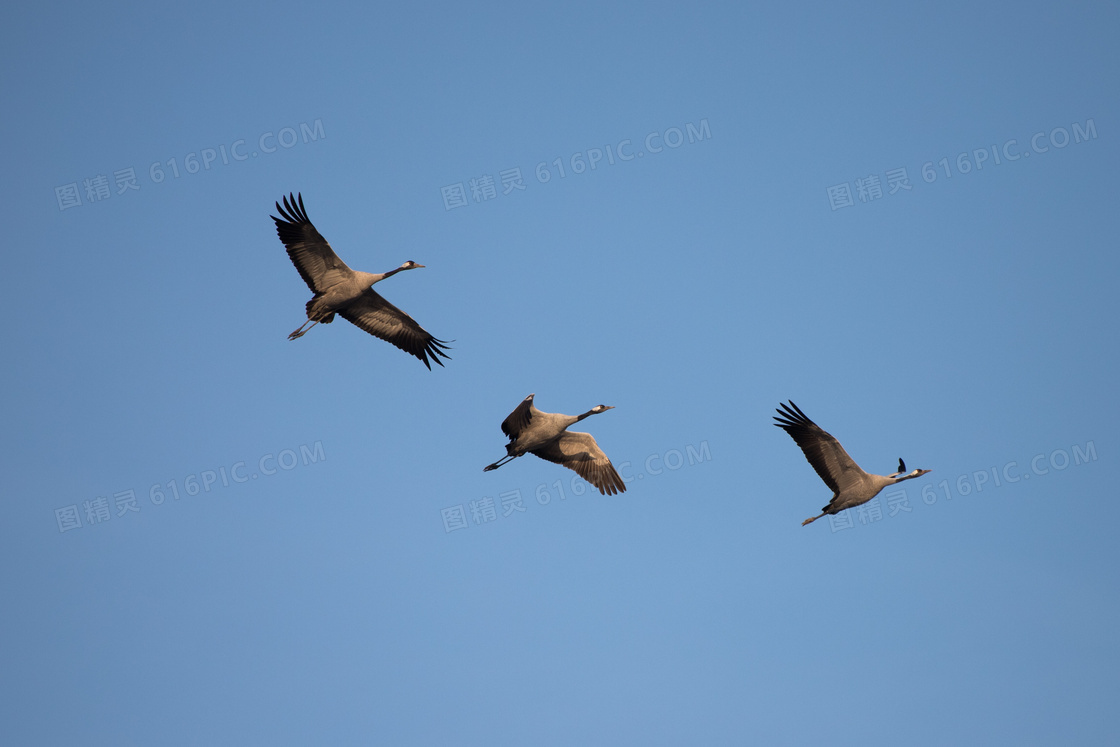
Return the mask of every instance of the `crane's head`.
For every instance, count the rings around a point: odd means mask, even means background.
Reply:
[[[916,478],[933,471],[926,469],[914,469],[911,473],[899,477],[897,473],[891,476],[896,482]]]
[[[425,266],[417,263],[411,260],[409,260],[401,265],[398,269],[398,271],[409,270],[413,269],[424,268]]]
[[[613,408],[614,407],[600,404],[594,407],[588,411],[576,417],[577,422],[582,420],[591,415],[601,413]]]

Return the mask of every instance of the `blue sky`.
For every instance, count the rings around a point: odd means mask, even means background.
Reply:
[[[1118,369],[1115,228],[1119,11],[1112,4],[899,6],[461,5],[196,4],[175,9],[114,4],[9,10],[1,51],[7,221],[3,495],[0,740],[7,744],[1107,744],[1115,741],[1119,561],[1113,524]],[[341,320],[289,343],[310,294],[285,255],[268,214],[287,192],[302,192],[310,218],[352,268],[381,273],[411,259],[427,267],[387,279],[378,290],[453,347],[447,368],[434,370]],[[601,402],[617,408],[583,422],[629,482],[626,494],[601,497],[564,469],[531,456],[483,474],[504,451],[500,422],[531,391],[542,410],[577,414]],[[791,398],[871,472],[892,473],[897,459],[933,471],[890,499],[802,528],[831,495],[771,415]]]

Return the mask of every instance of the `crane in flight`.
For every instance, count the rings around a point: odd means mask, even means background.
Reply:
[[[387,301],[373,289],[373,285],[399,272],[425,267],[411,260],[388,272],[375,274],[352,270],[335,253],[329,244],[309,220],[300,194],[283,198],[283,207],[277,202],[276,207],[282,217],[270,216],[275,222],[278,235],[295,267],[314,295],[306,305],[307,321],[289,335],[289,340],[298,339],[317,324],[332,322],[336,313],[370,334],[388,342],[419,359],[430,369],[429,357],[443,367],[440,357],[448,358],[446,342],[433,337],[408,315]]]
[[[864,504],[874,498],[884,487],[924,475],[932,470],[916,469],[908,474],[903,474],[907,468],[900,457],[898,471],[888,476],[867,473],[851,458],[836,439],[813,422],[790,400],[788,404],[780,403],[779,416],[774,416],[775,426],[783,428],[794,440],[803,451],[806,458],[824,482],[835,494],[819,515],[806,519],[801,525],[806,525],[825,515],[832,515],[844,510]]]
[[[601,494],[615,494],[626,491],[626,486],[608,458],[589,433],[567,431],[568,427],[594,414],[598,414],[615,408],[601,404],[578,416],[542,412],[533,405],[535,394],[529,394],[501,424],[502,430],[511,440],[506,447],[508,455],[483,469],[487,471],[496,469],[514,458],[530,453],[573,470],[582,478],[597,488]]]

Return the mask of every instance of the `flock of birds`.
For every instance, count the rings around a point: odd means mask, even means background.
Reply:
[[[290,259],[314,295],[306,305],[307,321],[289,335],[289,340],[298,339],[318,323],[329,324],[338,315],[372,335],[390,343],[421,360],[430,371],[430,360],[442,366],[441,358],[449,359],[447,342],[433,337],[410,316],[373,291],[373,285],[402,271],[425,267],[410,260],[390,271],[378,274],[354,271],[343,262],[309,220],[301,195],[289,195],[275,205],[281,217],[271,216]],[[570,426],[592,415],[614,408],[601,404],[578,416],[542,412],[536,408],[530,393],[501,424],[501,429],[509,439],[506,456],[483,469],[489,472],[528,452],[573,470],[602,494],[625,493],[626,486],[611,462],[589,433],[567,431]],[[779,407],[774,425],[784,429],[796,442],[813,468],[835,495],[819,515],[806,519],[802,525],[868,502],[889,485],[922,476],[931,470],[916,469],[908,473],[901,457],[897,472],[886,476],[867,473],[849,456],[839,442],[805,415],[792,401]]]

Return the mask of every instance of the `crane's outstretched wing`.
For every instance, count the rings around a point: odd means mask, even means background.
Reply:
[[[527,428],[532,418],[534,412],[539,412],[533,405],[533,400],[536,394],[529,394],[502,423],[501,428],[511,441],[515,440],[525,428]]]
[[[780,416],[774,416],[775,425],[784,429],[795,441],[803,451],[807,459],[824,482],[835,493],[840,493],[844,486],[860,481],[866,474],[854,461],[835,438],[811,421],[791,400],[788,406],[781,404],[781,409],[776,410]]]
[[[275,222],[279,238],[286,247],[289,257],[310,289],[317,294],[323,293],[333,285],[353,275],[353,271],[338,257],[325,239],[309,220],[300,195],[283,198],[284,204],[276,203],[276,207],[283,219],[271,216]]]
[[[530,452],[541,458],[564,466],[575,471],[578,475],[598,489],[601,494],[615,494],[626,491],[626,486],[608,458],[590,434],[581,432],[565,432],[560,438],[539,449]]]
[[[345,319],[372,335],[388,342],[421,360],[430,369],[429,357],[443,367],[440,357],[451,359],[442,349],[448,349],[445,341],[435,338],[407,314],[390,303],[369,287],[351,304],[337,311]]]

